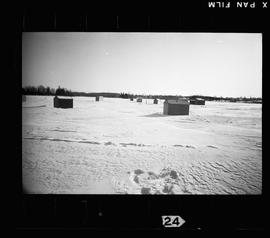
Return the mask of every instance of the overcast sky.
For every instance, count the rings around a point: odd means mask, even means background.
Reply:
[[[232,33],[23,33],[22,52],[22,86],[36,86],[41,85],[56,88],[60,85],[73,91],[94,92],[122,92],[152,94],[194,95],[225,96],[234,97],[243,96],[262,97],[262,35],[251,33],[246,34]]]

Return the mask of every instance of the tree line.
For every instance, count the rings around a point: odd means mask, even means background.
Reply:
[[[72,94],[71,90],[67,90],[66,88],[61,88],[60,86],[56,89],[49,87],[45,87],[41,85],[36,87],[32,86],[27,86],[23,88],[22,89],[22,94],[25,95],[45,95],[47,96],[52,95],[67,96],[71,96]]]
[[[49,87],[45,87],[42,85],[36,87],[32,86],[27,86],[22,88],[22,94],[25,95],[40,95],[49,96],[53,95],[62,96],[87,96],[92,97],[96,96],[113,97],[120,97],[120,94],[118,93],[112,93],[104,92],[96,93],[76,92],[69,90],[60,86],[59,85],[57,89]]]
[[[75,92],[62,87],[58,86],[58,88],[56,89],[49,87],[45,87],[42,85],[40,85],[36,87],[32,86],[27,86],[23,88],[22,89],[22,94],[25,95],[40,95],[49,96],[53,95],[64,96],[79,96],[92,97],[99,96],[117,98],[135,98],[140,97],[148,99],[152,99],[156,98],[161,99],[172,99],[176,98],[183,97],[190,99],[201,98],[207,101],[216,101],[245,102],[257,102],[261,103],[262,99],[263,98],[257,97],[219,97],[213,96],[193,95],[189,96],[175,95],[161,95],[155,94],[157,95],[145,94],[135,94],[127,93],[123,92],[119,93],[101,92],[97,93]]]

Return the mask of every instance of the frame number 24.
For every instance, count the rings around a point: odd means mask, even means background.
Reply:
[[[184,221],[180,216],[176,216],[166,215],[167,216],[162,216],[162,223],[164,227],[179,227],[185,223],[185,219]]]

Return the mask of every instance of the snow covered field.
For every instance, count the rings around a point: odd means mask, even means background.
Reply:
[[[53,97],[47,96],[27,96],[27,101],[22,103],[22,155],[23,183],[26,190],[31,193],[46,193],[67,194],[71,193],[88,194],[238,194],[260,194],[262,186],[262,127],[261,120],[262,104],[229,103],[223,102],[206,102],[206,106],[190,105],[190,116],[163,116],[163,103],[153,104],[153,100],[145,98],[141,104],[127,99],[107,98],[97,103],[92,97],[74,97],[74,109],[53,108]]]

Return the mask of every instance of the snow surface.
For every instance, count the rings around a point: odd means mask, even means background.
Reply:
[[[255,104],[216,102],[206,102],[206,106],[196,105],[190,105],[190,114],[186,116],[171,116],[163,115],[163,101],[153,105],[153,100],[145,99],[140,103],[128,99],[106,98],[102,101],[96,102],[94,97],[73,97],[74,109],[53,108],[53,96],[27,96],[26,102],[22,102],[22,155],[23,183],[24,187],[29,193],[54,194],[184,194],[261,194],[262,188],[262,104]]]

